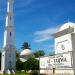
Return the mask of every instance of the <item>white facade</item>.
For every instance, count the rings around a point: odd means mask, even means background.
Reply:
[[[8,0],[7,5],[7,13],[5,26],[4,37],[4,47],[3,45],[4,50],[2,51],[2,55],[1,68],[1,72],[4,73],[5,72],[6,74],[9,70],[10,73],[14,73],[15,69],[16,59],[16,50],[14,46],[14,25],[13,12],[13,0]]]
[[[71,75],[75,75],[74,68],[75,70],[75,23],[69,22],[67,23],[66,23],[60,27],[59,31],[58,32],[54,34],[55,40],[55,46],[54,44],[55,48],[55,54],[53,58],[53,56],[44,58],[42,59],[41,57],[40,60],[40,64],[42,63],[43,64],[44,63],[43,60],[45,60],[45,63],[47,59],[47,62],[48,60],[50,61],[45,64],[45,66],[43,66],[41,65],[40,68],[40,70],[41,68],[40,73],[51,73],[56,72],[54,73],[59,73],[64,74],[62,73],[67,73]]]
[[[69,55],[65,55],[65,57],[68,57],[68,61],[69,61],[69,63],[66,63],[64,65],[67,65],[70,66],[69,68],[68,67],[65,68],[64,66],[64,70],[63,67],[60,66],[62,71],[64,72],[64,71],[66,71],[66,73],[72,74],[71,75],[75,75],[75,71],[74,70],[75,69],[75,23],[71,23],[71,22],[66,23],[64,25],[62,25],[57,33],[54,34],[54,37],[55,37],[55,54],[59,54],[62,55],[63,53],[69,53],[70,51],[71,55],[69,56]],[[56,71],[57,73],[61,73],[60,69],[58,67],[56,67]],[[71,73],[69,73],[71,69]],[[68,68],[68,69],[67,69]],[[66,70],[65,69],[66,69]]]
[[[74,50],[72,48],[72,42],[71,33],[64,35],[55,39],[55,54],[67,52]]]

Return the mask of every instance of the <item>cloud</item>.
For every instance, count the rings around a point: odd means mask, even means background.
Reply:
[[[33,2],[35,0],[24,0],[26,1],[24,5],[27,6]]]
[[[54,44],[45,44],[41,46],[44,48],[53,49],[54,49]]]
[[[38,31],[37,31],[34,33],[35,37],[34,41],[38,43],[46,41],[52,39],[52,36],[51,35],[56,32],[58,28],[49,28],[44,30]]]
[[[20,10],[25,8],[29,5],[33,3],[35,0],[21,0],[23,1],[19,0],[16,0],[15,3],[15,9],[20,9]],[[19,6],[18,7],[18,5],[19,5]]]
[[[51,44],[46,46],[49,47],[47,48],[54,49],[54,43],[53,45]]]

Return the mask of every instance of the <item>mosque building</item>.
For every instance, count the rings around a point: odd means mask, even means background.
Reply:
[[[55,41],[54,45],[55,43],[54,47],[55,45],[55,55],[54,56],[40,57],[40,73],[48,74],[52,73],[61,74],[66,74],[66,73],[70,75],[75,75],[75,23],[69,22],[64,24],[63,24],[58,31],[54,34],[53,35]]]

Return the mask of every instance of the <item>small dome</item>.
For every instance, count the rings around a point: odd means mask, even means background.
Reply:
[[[32,51],[30,49],[27,49],[23,50],[20,54],[20,60],[23,62],[27,61],[28,58],[32,56]]]
[[[20,54],[20,56],[25,56],[33,54],[32,53],[30,49],[27,49],[23,50]]]
[[[75,23],[69,22],[64,24],[60,27],[59,31],[61,31],[70,27],[74,28],[75,27]]]

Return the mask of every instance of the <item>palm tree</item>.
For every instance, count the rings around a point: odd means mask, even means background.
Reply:
[[[27,43],[29,42],[24,42],[21,48],[21,49],[25,50],[23,49],[31,49],[30,46],[31,45]]]
[[[39,50],[35,52],[34,55],[36,57],[44,56],[45,54],[44,50]]]

